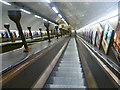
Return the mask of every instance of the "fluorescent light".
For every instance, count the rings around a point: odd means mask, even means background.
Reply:
[[[56,24],[54,23],[52,22],[52,24]]]
[[[30,14],[32,13],[23,9],[19,9],[22,11],[28,14]]]
[[[49,21],[47,19],[43,19],[45,21]]]
[[[69,24],[66,22],[65,20],[65,24]]]
[[[50,0],[46,0],[47,3],[51,3]]]
[[[68,24],[63,17],[62,19],[66,25],[67,24]]]
[[[37,15],[33,15],[36,16],[34,17],[41,18],[41,17]]]
[[[47,22],[51,23],[53,22],[49,21]]]
[[[62,18],[61,14],[58,14],[59,17]]]
[[[66,21],[62,18],[62,19],[64,22]]]
[[[54,13],[59,13],[57,9],[54,7],[51,8],[56,12]]]
[[[7,5],[11,5],[11,4],[2,0],[0,0],[0,2],[1,2]]]

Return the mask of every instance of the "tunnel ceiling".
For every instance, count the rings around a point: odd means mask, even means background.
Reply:
[[[62,15],[63,15],[70,25],[77,29],[78,29],[90,23],[103,16],[111,10],[117,5],[117,2],[54,2],[55,6],[58,8]],[[57,15],[46,2],[24,2],[20,3],[23,4],[23,5],[28,7],[34,10],[44,16],[50,19],[51,20],[56,21],[60,19]]]
[[[103,16],[107,13],[110,12],[111,9],[115,7],[116,3],[114,2],[58,2],[60,3],[56,3],[57,7],[64,13],[69,23],[74,27],[79,29],[79,28],[88,24],[94,21],[102,16]]]
[[[60,19],[57,15],[51,8],[48,3],[44,2],[20,2],[20,4],[26,7],[31,9],[32,10],[36,12],[42,16],[51,20],[55,21],[56,23],[56,20]]]

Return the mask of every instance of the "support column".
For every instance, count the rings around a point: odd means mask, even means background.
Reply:
[[[8,13],[9,18],[13,21],[14,21],[16,25],[20,35],[25,49],[24,52],[28,52],[29,50],[28,46],[25,39],[22,29],[20,22],[21,16],[21,11],[19,10],[9,10]]]
[[[49,23],[48,22],[44,22],[44,27],[45,25],[47,33],[49,41],[50,42],[51,42],[50,38],[49,27]]]
[[[53,32],[52,31],[52,30],[50,30],[51,32],[51,36]]]
[[[56,32],[57,36],[56,34],[58,40],[58,26],[55,26]]]
[[[62,28],[59,29],[61,33],[61,38],[62,36]]]
[[[31,31],[31,27],[27,27],[27,28],[29,31],[31,39],[33,39],[32,32]]]
[[[9,27],[10,29],[10,24],[9,23],[5,23],[4,26],[8,31],[9,34],[11,39],[11,42],[15,42],[14,38],[13,40],[12,32],[11,34]]]
[[[41,38],[43,37],[42,32],[42,28],[39,28],[40,32]]]

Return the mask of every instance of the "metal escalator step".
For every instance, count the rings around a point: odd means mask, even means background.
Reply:
[[[65,56],[61,59],[63,60],[64,59],[78,59],[79,61],[79,57],[71,57]]]
[[[73,64],[77,65],[81,63],[73,62],[61,62],[58,64],[64,64],[68,65],[69,64]]]
[[[64,53],[64,55],[67,54],[77,54],[79,53],[75,50],[70,51],[66,50]]]
[[[78,55],[66,55],[62,57],[65,58],[71,58],[75,59],[75,58],[79,60],[79,59]]]
[[[69,60],[70,59],[64,59],[63,61],[63,59],[59,62],[75,62],[80,63],[80,61],[78,60],[73,59]]]
[[[72,46],[71,48],[67,48],[65,52],[69,51],[76,52],[77,52],[77,49],[70,49],[73,48]]]
[[[85,86],[73,85],[61,85],[53,84],[55,85],[51,84],[47,84],[46,87],[47,88],[57,88],[57,90],[59,89],[64,90],[61,88],[74,88],[72,89],[77,88],[78,89],[79,87],[79,90],[86,90],[86,87]]]
[[[79,73],[81,72],[77,73],[70,72],[72,73],[64,72],[53,72],[52,75],[58,77],[81,77],[82,78],[83,77],[83,73]]]
[[[65,72],[70,73],[84,73],[81,71],[76,71],[66,70],[68,71],[64,70],[58,70],[60,71],[56,70],[55,72],[61,73]]]
[[[59,62],[64,63],[80,63],[80,62],[75,60],[71,61],[70,59],[69,61],[67,60],[68,61],[62,60]]]
[[[65,77],[67,78],[61,77],[51,77],[51,80],[49,80],[53,82],[50,84],[54,84],[65,85],[77,85],[84,86],[84,79],[82,78],[75,78],[71,77],[73,78],[69,77]]]
[[[77,64],[60,64],[56,66],[61,67],[59,66],[64,67],[80,67],[81,69],[81,65],[79,64],[75,65]]]
[[[76,65],[77,66],[81,64],[75,63],[60,63],[59,66],[63,65],[66,66],[64,65],[69,66],[67,65],[73,66],[71,65],[75,66]]]
[[[61,60],[64,61],[70,61],[74,60],[79,61],[81,59],[75,58],[66,58],[62,57]]]
[[[69,50],[65,49],[67,50],[63,53],[66,54],[74,54],[72,53],[77,54],[78,54],[77,50],[71,50],[67,49]]]
[[[77,67],[57,67],[53,69],[57,72],[59,71],[72,72],[83,72],[82,69],[83,68]]]
[[[67,53],[67,54],[64,54],[64,56],[73,56],[73,57],[75,56],[78,57],[77,53],[76,54],[73,52],[73,53]],[[74,53],[74,54],[73,53]]]
[[[60,58],[60,61],[59,61],[54,69],[54,70],[51,74],[51,75],[48,80],[46,86],[45,84],[45,88],[50,88],[50,90],[54,89],[55,88],[63,90],[63,88],[82,88],[82,90],[83,90],[84,87],[86,90],[84,76],[80,60],[79,55],[77,49],[77,47],[76,42],[74,38],[70,38],[72,39],[70,40],[66,49],[64,53]]]
[[[59,68],[55,71],[60,71],[73,72],[82,72],[82,69],[78,69],[74,68],[73,69],[65,68]]]
[[[60,67],[62,66],[58,67],[58,69],[62,69],[73,70],[82,70],[82,68],[78,67]]]

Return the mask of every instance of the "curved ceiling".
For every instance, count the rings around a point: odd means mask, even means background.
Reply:
[[[59,2],[55,3],[60,10],[64,13],[68,21],[72,26],[77,28],[77,29],[86,25],[98,19],[107,14],[113,10],[117,9],[118,8],[117,3],[118,2]]]
[[[118,2],[52,2],[56,8],[57,8],[60,13],[65,19],[68,23],[76,29],[78,29],[98,19],[106,15],[112,11],[118,9]],[[18,4],[24,7],[24,6],[28,8],[29,10],[34,11],[41,16],[43,16],[43,17],[55,22],[57,22],[60,18],[52,9],[50,5],[46,2],[17,2],[17,4]],[[41,21],[42,23],[44,22],[42,21]]]

